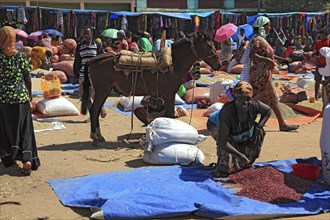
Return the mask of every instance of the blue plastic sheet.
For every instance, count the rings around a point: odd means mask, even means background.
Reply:
[[[233,191],[210,179],[211,173],[202,166],[193,167],[177,166],[164,166],[160,167],[140,168],[134,170],[95,174],[80,177],[48,181],[62,203],[67,206],[78,207],[88,207],[101,208],[106,219],[111,218],[118,218],[122,219],[135,218],[149,218],[183,216],[193,212],[196,216],[215,218],[226,216],[247,215],[260,215],[264,214],[271,215],[281,214],[296,215],[316,214],[322,211],[329,212],[330,208],[330,188],[321,186],[315,187],[309,190],[300,201],[286,204],[272,204],[258,201],[235,195]],[[286,172],[292,172],[291,164],[303,163],[321,164],[317,158],[310,158],[308,159],[296,159],[269,162],[263,163],[257,163],[258,166],[266,166],[270,165],[279,170]]]
[[[130,111],[124,111],[124,108],[123,107],[119,107],[115,104],[118,102],[105,102],[104,106],[109,108],[117,112],[127,116],[130,116],[132,112]],[[180,106],[185,108],[186,109],[191,109],[191,108],[195,109],[197,108],[197,104],[192,104],[194,105],[188,104],[185,104],[181,105],[175,105],[176,107]]]

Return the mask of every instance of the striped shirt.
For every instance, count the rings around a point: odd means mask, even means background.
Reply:
[[[79,72],[79,78],[82,79],[84,78],[84,68],[87,61],[96,56],[104,52],[101,46],[101,45],[95,42],[92,42],[92,44],[87,44],[84,42],[83,42],[79,45],[78,45],[76,53],[76,57],[74,67],[75,65],[75,73],[77,76]]]
[[[90,59],[96,56],[97,56],[97,45],[94,43],[90,45],[84,44],[83,43],[80,47],[80,51],[79,52],[81,59],[80,73],[80,77],[78,78],[83,78],[84,76],[84,71],[85,63]]]

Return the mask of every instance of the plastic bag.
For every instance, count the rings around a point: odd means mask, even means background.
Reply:
[[[50,98],[57,98],[61,96],[61,85],[60,80],[57,76],[54,75],[53,79],[49,80],[46,80],[44,76],[41,77],[41,88],[43,93],[43,97],[47,99]]]

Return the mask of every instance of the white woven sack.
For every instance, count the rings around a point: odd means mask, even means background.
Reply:
[[[219,110],[222,109],[222,108],[224,104],[219,102],[217,102],[213,104],[204,111],[203,116],[208,117],[214,112]]]
[[[199,135],[196,129],[190,125],[182,121],[170,118],[160,117],[161,118],[156,118],[153,122],[148,125],[146,131],[146,140],[141,142],[141,145],[146,149],[150,151],[153,147],[153,146],[171,142],[191,144],[195,144],[200,143],[206,139],[207,137],[203,135]]]
[[[166,164],[168,165],[173,164],[188,164],[193,162],[198,164],[203,162],[205,158],[205,157],[202,151],[194,145],[187,144],[181,143],[176,143],[170,142],[172,143],[167,143],[160,145],[155,145],[151,152],[146,150],[144,152],[143,161],[149,164],[157,164],[155,165]]]
[[[175,105],[181,105],[185,104],[185,102],[177,93],[175,96]]]
[[[124,96],[120,98],[119,102],[124,108],[124,110],[125,112],[132,111],[133,103],[133,96],[125,97]],[[137,109],[135,108],[143,107],[142,103],[141,105],[141,100],[142,100],[144,96],[135,96],[134,99],[134,106],[133,110]]]
[[[231,85],[232,87],[234,84],[233,80],[225,80],[221,81],[218,81],[211,84],[210,89],[210,93],[209,98],[211,103],[213,103],[218,102],[220,93],[221,94],[225,94],[227,89],[229,89]]]
[[[79,111],[74,104],[73,104],[69,101],[63,97],[58,97],[60,98],[44,99],[42,100],[37,103],[37,111],[48,117],[55,116],[71,116],[80,115]]]

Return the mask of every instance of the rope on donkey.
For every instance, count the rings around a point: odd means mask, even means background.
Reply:
[[[146,94],[148,94],[148,92],[145,81],[143,75],[143,71],[142,58],[142,54],[140,54],[139,57],[139,61],[140,65],[137,65],[135,69],[136,70],[132,72],[132,84],[131,88],[130,95],[133,95],[132,105],[131,114],[131,129],[128,135],[127,136],[126,141],[129,143],[134,143],[130,141],[130,135],[132,134],[134,127],[134,107],[135,101],[136,87],[139,70],[139,66],[141,69],[141,77],[144,84],[145,90],[146,90]],[[148,116],[148,110],[147,112],[147,118]]]
[[[191,69],[193,76],[193,87],[192,100],[193,100],[191,104],[191,109],[190,114],[189,125],[191,125],[192,118],[193,112],[194,99],[195,91],[195,79],[198,78],[199,80],[200,76],[200,64],[198,60],[194,62],[192,70]]]

